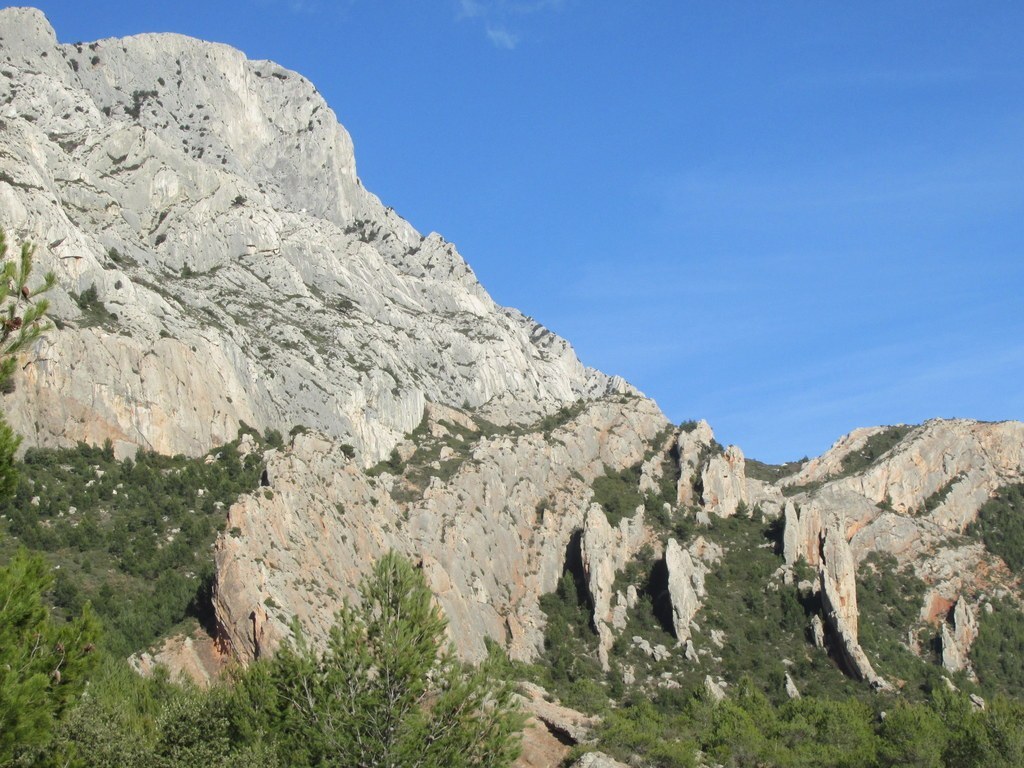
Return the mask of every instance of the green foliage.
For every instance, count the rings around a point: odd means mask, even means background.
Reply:
[[[609,711],[604,717],[598,732],[599,745],[617,757],[625,760],[636,754],[648,765],[658,768],[691,768],[696,765],[696,742],[689,737],[692,727],[690,719],[683,713],[667,714],[660,712],[649,699],[640,697],[626,702],[624,706]]]
[[[116,315],[110,312],[99,298],[96,286],[91,286],[77,296],[73,296],[82,313],[81,324],[86,327],[97,326],[109,327],[117,320]]]
[[[908,425],[886,426],[882,431],[870,436],[862,448],[847,455],[843,460],[839,472],[830,476],[827,480],[832,480],[851,476],[866,469],[880,459],[906,437],[915,427]],[[791,485],[783,488],[783,493],[788,496],[801,492],[817,490],[823,483],[819,481],[805,485]]]
[[[1003,486],[980,508],[977,520],[968,530],[969,534],[980,536],[988,550],[1003,559],[1014,573],[1024,574],[1024,484]]]
[[[945,500],[956,484],[963,479],[964,474],[958,474],[945,483],[938,489],[924,500],[922,507],[922,513],[928,513],[938,508]]]
[[[947,733],[939,715],[928,707],[900,704],[888,712],[880,727],[881,744],[879,765],[885,768],[943,768],[942,755],[945,749]]]
[[[268,734],[246,729],[252,718],[247,699],[240,685],[216,684],[205,690],[186,684],[172,684],[162,672],[147,678],[140,677],[121,660],[106,659],[78,704],[58,726],[55,740],[47,751],[37,757],[37,764],[85,768],[191,768],[195,766],[283,768],[290,763],[279,758],[274,741]]]
[[[861,614],[859,641],[881,675],[914,683],[903,690],[908,694],[920,693],[928,675],[927,663],[911,652],[906,644],[909,632],[921,630],[919,615],[927,587],[914,573],[911,567],[900,568],[894,556],[880,553],[872,553],[858,566],[857,577],[858,608]]]
[[[396,476],[402,475],[405,465],[398,452],[397,447],[391,451],[388,459],[382,461],[366,471],[367,476],[374,477],[386,472]]]
[[[971,661],[984,691],[998,692],[1019,698],[1024,697],[1024,616],[1019,605],[1009,600],[993,601],[993,613],[981,612],[979,616],[979,632],[970,652]]]
[[[861,449],[850,453],[843,459],[841,471],[838,476],[843,477],[849,476],[867,468],[887,453],[912,431],[914,427],[907,425],[888,426],[882,431],[872,435]]]
[[[563,426],[581,414],[586,408],[587,404],[586,400],[581,399],[570,405],[563,406],[557,411],[542,418],[534,425],[528,431],[541,432],[547,437],[550,437],[551,433]]]
[[[45,317],[48,307],[48,301],[40,297],[57,283],[53,272],[45,274],[42,285],[32,288],[29,284],[32,271],[32,261],[35,249],[30,243],[22,243],[17,259],[7,260],[8,246],[5,233],[0,228],[0,258],[3,262],[0,272],[0,315],[2,322],[0,329],[0,390],[6,390],[17,365],[17,356],[27,350],[50,326]]]
[[[42,285],[32,288],[30,284],[34,246],[23,242],[16,259],[7,260],[8,246],[5,233],[0,228],[0,258],[3,262],[0,268],[0,394],[13,390],[13,376],[18,364],[18,357],[28,350],[50,326],[45,317],[48,306],[47,300],[40,297],[55,285],[56,279],[52,272],[45,275]],[[20,437],[13,432],[0,414],[0,499],[5,499],[12,493],[16,483],[17,474],[14,464],[14,458],[20,444]]]
[[[347,603],[339,613],[322,656],[303,643],[282,648],[272,660],[255,668],[258,684],[247,684],[256,714],[253,723],[261,722],[275,734],[291,766],[506,766],[518,755],[518,732],[522,722],[513,705],[511,685],[497,682],[488,663],[472,670],[455,661],[445,642],[445,620],[437,613],[422,573],[394,553],[383,556],[362,588],[359,608]]]
[[[24,751],[48,744],[54,724],[68,705],[82,690],[94,662],[98,626],[86,605],[82,617],[66,622],[53,619],[42,598],[53,582],[50,570],[42,559],[21,549],[0,572],[0,765],[9,765]]]
[[[644,504],[644,500],[639,491],[641,464],[615,472],[607,469],[604,475],[595,479],[592,486],[594,492],[593,501],[601,505],[611,526],[616,526],[621,519],[633,516],[637,507]]]
[[[850,684],[824,655],[815,651],[806,640],[810,617],[819,607],[814,597],[801,598],[795,590],[773,581],[773,575],[783,561],[771,545],[774,533],[773,527],[761,520],[733,517],[715,520],[705,535],[723,548],[725,555],[720,563],[715,565],[705,579],[707,595],[699,620],[706,637],[713,629],[725,634],[724,649],[715,653],[723,660],[712,670],[734,684],[746,675],[771,687],[773,696],[782,700],[784,673],[789,672],[802,691],[820,691],[842,689]],[[793,666],[784,667],[782,659],[788,659]]]
[[[83,444],[73,449],[30,449],[16,468],[21,476],[12,495],[0,501],[0,514],[9,537],[0,541],[0,556],[10,555],[17,543],[44,554],[51,563],[61,565],[52,601],[62,614],[74,616],[85,602],[90,600],[107,627],[105,642],[112,651],[127,654],[148,645],[188,615],[204,618],[202,610],[213,577],[212,543],[225,521],[224,509],[242,493],[257,488],[263,466],[260,449],[241,458],[233,442],[202,458],[168,457],[140,451],[134,460],[116,461],[111,447],[90,447]]]
[[[807,459],[779,464],[768,464],[748,457],[745,461],[745,477],[772,483],[796,473],[801,469]]]
[[[870,708],[854,700],[836,701],[806,698],[774,705],[748,676],[740,680],[730,698],[720,702],[710,700],[700,687],[688,693],[662,691],[651,697],[634,697],[607,714],[598,732],[598,747],[623,760],[639,754],[644,764],[672,768],[696,765],[696,749],[702,751],[715,764],[726,766],[770,766],[782,768],[875,768],[880,741],[876,732],[877,720]]]
[[[564,702],[585,712],[601,712],[608,708],[608,695],[601,684],[603,674],[596,658],[597,637],[591,622],[592,607],[582,574],[577,549],[555,592],[541,597],[540,606],[547,618],[544,642],[545,651],[540,671],[541,681],[546,687],[557,691]]]

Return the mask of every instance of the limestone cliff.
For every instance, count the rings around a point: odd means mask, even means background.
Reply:
[[[623,518],[615,530],[611,527],[604,512],[599,505],[592,503],[586,514],[580,545],[582,564],[593,606],[593,622],[599,638],[598,649],[599,662],[604,670],[609,670],[609,652],[615,638],[615,630],[622,628],[623,621],[615,617],[616,612],[622,613],[628,605],[625,593],[612,591],[617,572],[621,571],[648,539],[648,532],[645,526],[643,506],[639,507],[632,518]]]
[[[838,520],[832,519],[824,528],[821,535],[821,552],[819,571],[823,610],[827,624],[836,637],[836,650],[845,662],[847,669],[857,677],[867,681],[877,688],[888,688],[888,683],[878,676],[860,645],[858,638],[859,615],[857,605],[854,558]]]
[[[526,423],[578,399],[628,389],[624,382],[583,367],[567,343],[528,317],[493,303],[453,245],[434,233],[424,237],[360,185],[350,137],[310,81],[271,62],[250,60],[237,50],[176,35],[152,34],[73,45],[59,45],[53,30],[39,11],[11,8],[0,11],[0,210],[15,239],[37,243],[39,271],[54,270],[60,283],[51,298],[59,328],[42,342],[5,404],[13,425],[33,445],[112,441],[121,455],[140,445],[163,452],[197,454],[236,436],[240,422],[285,432],[300,424],[352,445],[365,466],[387,455],[397,441],[420,422],[426,401],[473,407],[496,423]]]
[[[756,543],[782,562],[764,590],[789,589],[805,562],[818,576],[795,586],[815,599],[807,645],[828,649],[852,674],[885,688],[860,642],[856,570],[873,553],[887,553],[931,590],[921,615],[939,633],[946,670],[970,672],[968,654],[985,594],[1018,585],[1003,563],[962,534],[995,488],[1024,478],[1024,424],[953,420],[856,430],[803,466],[765,470],[734,445],[723,449],[704,420],[671,428],[657,407],[620,379],[584,367],[567,343],[519,311],[495,305],[453,245],[436,234],[422,235],[361,186],[351,140],[313,85],[298,74],[226,47],[174,35],[149,35],[64,46],[38,11],[0,10],[0,225],[39,245],[38,267],[58,273],[52,313],[58,325],[25,360],[3,410],[29,446],[111,441],[121,456],[140,447],[193,455],[236,437],[241,423],[290,434],[283,447],[268,453],[264,484],[232,505],[215,551],[217,653],[194,638],[137,659],[141,668],[163,659],[203,676],[225,661],[220,650],[246,661],[275,650],[296,617],[315,642],[324,637],[336,610],[381,553],[394,548],[417,562],[449,621],[452,642],[465,659],[480,659],[490,637],[517,659],[533,659],[542,647],[545,620],[538,602],[576,565],[590,595],[599,662],[608,671],[615,638],[637,618],[630,611],[669,604],[670,616],[658,619],[686,650],[677,653],[642,636],[631,636],[657,686],[680,685],[660,664],[714,664],[729,645],[724,632],[703,634],[694,619],[708,600],[703,581],[726,553],[698,536],[702,526],[764,525],[781,516],[781,553],[774,538]],[[626,515],[614,526],[594,500],[593,482],[625,470],[638,478]],[[640,559],[649,570],[623,589],[616,578]],[[645,685],[639,661],[622,678]],[[715,696],[727,688],[708,675]]]
[[[898,567],[910,569],[931,589],[921,612],[924,621],[940,624],[943,664],[949,671],[969,671],[967,653],[978,631],[968,603],[1001,584],[1014,583],[1005,566],[978,543],[963,541],[960,534],[976,517],[980,507],[999,486],[1020,480],[1024,466],[1024,425],[1018,422],[984,423],[961,420],[933,420],[919,427],[859,429],[839,440],[826,454],[807,463],[798,473],[780,481],[778,486],[791,496],[784,505],[783,555],[788,568],[801,561],[820,570],[823,600],[829,623],[848,668],[869,681],[874,673],[857,639],[854,574],[857,564],[873,553],[894,555]],[[850,458],[868,449],[871,439],[887,435],[895,438],[891,447],[862,467]],[[936,599],[958,608],[951,625],[944,613],[928,607]]]
[[[589,484],[606,470],[635,465],[666,422],[656,406],[643,398],[617,396],[593,402],[577,416],[551,432],[467,437],[462,453],[446,460],[446,470],[433,470],[425,488],[410,497],[409,482],[418,475],[417,452],[429,453],[437,446],[424,439],[400,477],[386,473],[368,477],[338,444],[313,434],[298,435],[288,449],[270,454],[265,489],[243,498],[229,510],[227,529],[216,546],[217,582],[214,606],[226,640],[236,655],[246,660],[273,650],[289,633],[288,620],[295,615],[315,641],[324,635],[343,597],[354,597],[354,587],[381,554],[393,548],[406,554],[420,566],[449,621],[452,640],[464,658],[481,659],[488,637],[504,645],[514,659],[533,659],[542,645],[544,620],[538,604],[540,596],[556,589],[570,550],[586,546],[596,598],[603,607],[610,595],[608,577],[634,548],[643,528],[627,520],[615,536],[600,510],[591,507]],[[434,426],[455,428],[445,419]]]

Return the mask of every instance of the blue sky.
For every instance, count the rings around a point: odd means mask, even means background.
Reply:
[[[51,0],[40,2],[63,43],[152,31],[173,31],[235,45],[252,58],[271,58],[311,78],[353,136],[359,173],[366,185],[423,232],[438,231],[456,244],[497,301],[520,308],[571,341],[586,364],[624,376],[654,398],[673,421],[706,417],[722,442],[738,443],[748,456],[774,462],[818,454],[852,427],[958,416],[994,420],[1024,417],[1024,2],[689,2],[661,0],[270,0],[157,3]]]

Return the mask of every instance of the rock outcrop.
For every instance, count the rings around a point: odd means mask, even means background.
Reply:
[[[697,491],[703,470],[714,444],[714,436],[710,426],[706,421],[702,420],[679,429],[676,438],[677,446],[679,478],[677,488],[677,505],[684,507],[693,507],[702,503],[702,499]]]
[[[969,653],[978,633],[978,626],[976,617],[973,610],[962,595],[957,600],[953,610],[951,623],[943,621],[941,632],[941,654],[943,667],[951,672],[971,671]]]
[[[789,495],[784,507],[783,556],[789,568],[802,558],[813,567],[819,567],[826,520],[838,530],[833,540],[845,539],[855,563],[877,552],[895,556],[897,567],[909,569],[926,583],[933,594],[945,595],[950,607],[959,599],[974,599],[994,584],[1012,580],[1004,565],[979,543],[963,541],[960,535],[992,493],[1001,485],[1020,481],[1024,467],[1024,425],[1018,422],[984,423],[961,420],[933,420],[919,427],[902,427],[891,448],[856,471],[850,471],[851,458],[865,450],[871,440],[891,433],[892,428],[859,429],[839,440],[824,456],[808,462],[800,472],[779,482]],[[963,616],[964,633],[958,637],[955,624],[943,626],[943,657],[948,669],[968,670],[966,651],[972,641],[969,618]],[[939,617],[925,605],[921,610],[925,620],[945,623],[945,612]],[[859,654],[851,651],[850,669],[862,667]]]
[[[705,525],[745,508],[784,517],[782,573],[791,577],[801,560],[817,570],[824,618],[812,619],[813,642],[830,649],[853,675],[885,688],[859,642],[855,568],[873,553],[889,554],[932,589],[923,619],[941,624],[943,665],[969,674],[968,652],[978,630],[972,607],[988,588],[1020,585],[997,558],[961,535],[996,488],[1024,478],[1024,424],[934,420],[918,427],[856,429],[791,476],[774,482],[752,479],[740,448],[721,448],[704,420],[671,430],[659,409],[622,380],[584,367],[567,343],[521,312],[496,305],[454,247],[437,234],[422,235],[361,186],[350,138],[311,83],[293,72],[229,48],[174,35],[147,35],[63,46],[39,11],[0,9],[0,207],[13,240],[38,243],[38,270],[57,273],[51,311],[58,324],[18,367],[15,392],[3,395],[4,413],[29,447],[111,442],[120,457],[140,448],[194,455],[235,438],[242,424],[294,434],[290,445],[268,453],[265,484],[233,505],[216,548],[215,610],[222,650],[191,638],[135,659],[141,669],[163,660],[200,678],[215,674],[223,649],[244,662],[275,650],[297,618],[315,643],[323,639],[337,609],[380,555],[394,548],[416,561],[448,619],[452,642],[463,659],[479,660],[492,637],[515,659],[532,660],[544,642],[539,596],[554,590],[566,567],[581,567],[594,608],[600,662],[607,670],[613,640],[640,599],[636,587],[615,591],[616,576],[647,542],[655,552],[688,513]],[[664,553],[677,649],[635,637],[633,646],[656,662],[711,658],[692,638],[709,567],[722,552],[700,538],[687,548],[669,537]],[[646,521],[642,507],[613,527],[591,497],[595,477],[639,466],[639,492],[659,495],[673,468],[679,473],[675,496]],[[710,694],[724,696],[724,683],[707,677]],[[710,632],[710,642],[723,651],[724,636]],[[671,673],[656,685],[679,686]]]
[[[572,766],[572,768],[629,768],[626,764],[616,760],[604,753],[596,751],[594,752],[589,752],[580,757]]]
[[[546,690],[532,683],[522,682],[519,686],[519,702],[528,719],[523,732],[522,751],[513,768],[549,768],[563,763],[570,751],[569,744],[580,744],[592,739],[594,729],[599,722],[598,718],[584,714],[553,701]]]
[[[0,83],[0,203],[9,235],[38,243],[37,268],[57,273],[51,308],[60,328],[46,336],[3,404],[13,426],[33,446],[112,441],[120,456],[138,447],[195,455],[236,437],[240,423],[287,432],[299,424],[354,446],[364,467],[382,458],[421,420],[426,401],[473,407],[496,423],[528,423],[578,399],[631,389],[621,380],[583,367],[567,343],[522,313],[495,305],[453,246],[435,233],[424,237],[360,185],[350,137],[310,81],[269,61],[250,61],[238,50],[168,33],[62,46],[40,11],[10,7],[0,12],[0,45],[6,61]]]
[[[836,650],[850,673],[880,689],[889,687],[888,683],[877,675],[859,643],[858,636],[859,615],[857,605],[854,557],[837,520],[832,520],[825,527],[822,534],[819,570],[822,605],[826,624],[833,634]]]
[[[204,630],[200,629],[187,636],[174,636],[166,640],[159,648],[152,652],[142,652],[129,657],[129,664],[141,675],[151,675],[158,666],[170,671],[173,677],[180,680],[188,680],[204,687],[216,682],[234,661],[233,657],[224,653]]]
[[[668,576],[668,590],[672,611],[673,627],[678,645],[683,645],[689,640],[691,632],[691,623],[701,606],[701,600],[704,596],[704,577],[706,569],[702,563],[679,545],[675,538],[670,538],[667,543],[664,558]]]
[[[749,510],[749,498],[744,468],[745,461],[742,451],[736,446],[728,446],[723,455],[715,455],[710,458],[702,473],[702,500],[705,510],[720,517],[732,517],[741,505]]]
[[[615,577],[646,542],[648,535],[644,522],[643,506],[638,507],[632,518],[623,518],[615,530],[611,527],[603,510],[598,504],[592,504],[586,513],[581,541],[581,557],[593,608],[593,622],[598,634],[598,655],[600,664],[606,672],[609,668],[609,653],[615,638],[615,631],[625,627],[625,612],[628,606],[628,597],[623,591],[613,592]]]
[[[542,645],[544,620],[538,604],[540,596],[555,589],[565,567],[567,550],[582,546],[593,480],[609,468],[617,471],[641,461],[647,445],[666,424],[656,405],[642,398],[617,396],[590,403],[575,417],[546,436],[540,432],[482,437],[466,445],[464,459],[454,459],[447,481],[437,469],[419,496],[404,497],[404,480],[391,475],[368,476],[339,444],[314,434],[297,435],[288,449],[268,454],[267,486],[241,499],[229,509],[227,529],[217,542],[214,607],[227,645],[243,660],[272,650],[289,633],[289,619],[296,616],[314,642],[325,636],[343,597],[356,598],[354,588],[380,555],[392,548],[406,554],[419,565],[449,620],[451,638],[462,657],[477,660],[485,655],[484,638],[500,642],[514,659],[532,660]],[[610,562],[619,562],[640,536],[634,524],[626,520],[616,534],[602,529],[603,550]],[[615,570],[594,559],[595,589],[604,599]],[[602,517],[593,512],[588,530],[597,531]]]

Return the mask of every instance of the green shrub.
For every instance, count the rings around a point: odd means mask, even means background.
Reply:
[[[987,549],[1004,560],[1013,572],[1024,575],[1024,484],[1003,486],[980,508],[977,520],[968,529],[968,534],[980,536],[984,542]]]
[[[593,501],[601,505],[611,525],[616,526],[620,520],[626,517],[632,517],[637,507],[644,504],[644,500],[639,491],[640,464],[615,472],[607,469],[604,475],[595,479],[592,485],[594,494]]]

